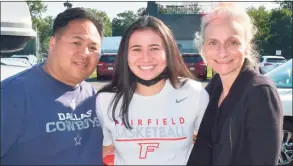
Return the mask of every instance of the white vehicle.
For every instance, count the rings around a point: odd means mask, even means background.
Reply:
[[[279,160],[279,165],[292,165],[293,163],[293,122],[292,101],[292,59],[289,60],[289,61],[282,65],[272,70],[266,74],[265,75],[271,78],[274,82],[278,89],[279,94],[282,102],[283,108],[284,121],[283,132],[283,136],[282,151]]]
[[[260,58],[259,68],[260,68],[262,74],[264,74],[275,68],[280,65],[286,62],[286,59],[282,56],[263,56],[261,57]]]
[[[12,58],[21,59],[25,59],[32,65],[34,65],[38,63],[38,60],[36,56],[32,55],[14,55],[10,57]]]
[[[21,58],[15,58],[3,57],[8,55],[4,53],[12,53],[23,49],[30,40],[36,36],[36,32],[32,28],[32,24],[31,17],[27,3],[23,0],[23,2],[15,2],[1,1],[1,36],[0,40],[1,50],[1,81],[4,79],[20,72],[31,67],[30,63],[26,60]]]
[[[7,78],[20,72],[30,68],[31,66],[31,64],[25,59],[7,58],[1,58],[1,81]]]

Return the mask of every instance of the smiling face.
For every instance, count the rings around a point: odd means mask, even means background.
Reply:
[[[208,64],[214,70],[220,75],[227,75],[232,74],[240,70],[244,62],[246,52],[245,39],[245,31],[242,25],[234,20],[228,19],[217,19],[210,22],[205,29],[204,35],[203,54]]]
[[[85,20],[76,20],[69,22],[67,26],[60,30],[60,32],[50,39],[50,46],[49,50],[50,54],[48,58],[48,62],[49,70],[52,76],[55,77],[61,81],[71,85],[78,84],[89,76],[94,70],[96,68],[100,53],[101,41],[101,37],[95,25],[91,21]]]
[[[167,65],[166,55],[164,43],[161,37],[154,31],[150,29],[144,29],[142,30],[138,30],[132,33],[129,40],[128,49],[128,64],[131,71],[138,77],[144,80],[150,80],[156,77],[161,74],[166,67]]]

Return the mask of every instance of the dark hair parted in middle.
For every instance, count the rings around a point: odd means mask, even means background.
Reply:
[[[111,103],[112,109],[112,119],[116,122],[115,111],[119,102],[121,98],[122,100],[119,116],[122,118],[122,121],[125,125],[127,129],[132,129],[129,123],[128,112],[129,105],[136,89],[136,81],[133,73],[130,69],[128,65],[128,54],[129,40],[131,36],[135,31],[139,30],[150,29],[157,33],[162,39],[164,43],[164,48],[166,53],[167,61],[167,72],[168,78],[174,88],[178,88],[183,86],[187,80],[180,80],[180,77],[193,79],[193,76],[185,65],[181,56],[174,37],[170,29],[160,20],[154,17],[150,16],[142,17],[132,24],[127,30],[121,40],[118,52],[115,63],[114,76],[113,74],[112,82],[99,90],[97,94],[104,92],[116,93]]]

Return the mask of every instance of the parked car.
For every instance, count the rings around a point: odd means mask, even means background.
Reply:
[[[36,56],[32,55],[14,55],[9,58],[22,58],[28,60],[28,62],[32,65],[34,65],[38,63],[38,60]]]
[[[112,77],[114,69],[114,64],[117,54],[115,53],[105,53],[103,54],[102,54],[98,63],[97,70],[97,79],[99,79],[101,80],[108,77]]]
[[[265,75],[271,78],[277,86],[280,97],[282,102],[283,108],[284,119],[283,132],[283,137],[282,150],[280,155],[279,164],[282,165],[291,165],[293,164],[292,159],[293,161],[293,125],[292,98],[292,59],[289,60],[289,61],[272,70],[266,74]]]
[[[202,80],[206,80],[207,76],[207,66],[204,62],[203,59],[200,54],[190,53],[182,53],[182,56],[184,61],[186,65],[192,73],[193,73],[195,77],[200,79]]]
[[[262,56],[261,58],[260,56],[260,61],[259,65],[260,71],[263,75],[264,74],[275,68],[280,65],[286,62],[286,59],[282,56]]]

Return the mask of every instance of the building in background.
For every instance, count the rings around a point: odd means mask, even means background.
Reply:
[[[148,1],[147,8],[147,14],[151,16],[153,16],[162,20],[172,31],[175,37],[178,46],[181,52],[193,52],[198,53],[197,49],[196,49],[193,41],[194,41],[195,32],[199,31],[200,29],[201,18],[203,14],[199,12],[193,12],[189,10],[188,12],[185,12],[179,9],[183,7],[184,6],[172,6],[172,13],[168,13],[168,11],[165,11],[165,13],[160,12],[159,4],[154,1]]]

